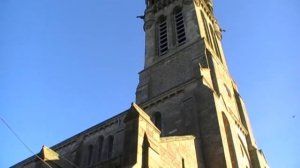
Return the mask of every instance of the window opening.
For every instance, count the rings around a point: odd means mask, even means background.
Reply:
[[[149,142],[146,133],[144,136],[142,147],[142,168],[148,168],[148,164],[149,150],[150,143]]]
[[[104,137],[102,136],[100,136],[98,140],[98,161],[102,160],[101,159],[102,154],[103,146]]]
[[[182,165],[182,168],[185,168],[185,161],[183,157],[182,159],[182,163],[181,161]]]
[[[113,149],[113,145],[114,137],[113,136],[109,136],[108,139],[108,158],[111,158],[112,156]]]
[[[221,55],[218,43],[216,37],[216,35],[211,25],[209,25],[211,33],[212,33],[212,37],[214,45],[214,48],[218,58],[222,61],[220,62],[223,62],[221,58]]]
[[[212,44],[210,35],[208,26],[207,21],[202,11],[201,12],[201,16],[203,21],[205,32],[206,38],[205,38],[207,42],[208,42],[211,47],[212,47]]]
[[[93,145],[89,145],[88,148],[88,165],[91,165],[92,164],[93,150]]]
[[[159,22],[158,26],[159,34],[159,55],[165,55],[168,50],[168,45],[167,28],[167,22],[165,17],[162,17]]]
[[[175,22],[176,32],[177,42],[178,46],[179,46],[183,45],[186,41],[186,38],[185,29],[183,17],[182,11],[183,10],[179,9],[175,11]]]
[[[217,95],[220,95],[220,92],[218,82],[217,76],[214,64],[212,57],[212,54],[207,50],[206,49],[207,54],[208,64],[209,64],[210,72],[211,77],[214,90],[216,91]]]
[[[225,128],[226,137],[229,150],[230,157],[232,165],[233,168],[237,167],[237,160],[236,156],[235,149],[233,141],[233,137],[228,119],[224,113],[222,113],[223,121]]]
[[[161,113],[160,112],[156,112],[154,115],[154,123],[157,128],[162,131],[161,129],[162,129],[161,117]]]

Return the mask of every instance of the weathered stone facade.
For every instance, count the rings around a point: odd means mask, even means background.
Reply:
[[[79,134],[53,147],[58,159],[49,160],[44,149],[41,151],[42,159],[53,166],[62,167],[81,167],[102,168],[135,167],[172,168],[181,167],[192,168],[196,167],[207,168],[243,167],[264,168],[269,167],[261,151],[256,145],[245,106],[243,101],[239,94],[238,89],[228,70],[221,43],[222,36],[221,30],[213,13],[213,5],[211,0],[147,0],[146,9],[143,17],[146,40],[145,49],[145,62],[144,69],[139,74],[140,79],[136,93],[136,104],[132,104],[130,109]],[[16,164],[13,168],[32,168],[47,167],[45,163],[41,162],[35,156]]]
[[[23,161],[12,167],[33,168],[51,167],[66,168],[80,167],[107,168],[111,168],[130,167],[134,168],[143,167],[155,167],[180,168],[183,164],[187,167],[197,167],[197,162],[195,146],[195,137],[190,135],[186,136],[180,136],[160,137],[160,131],[152,122],[149,116],[136,104],[132,104],[131,108],[125,112],[107,121],[93,127],[53,147],[52,150],[44,146],[39,156],[45,161],[43,162],[34,156]]]

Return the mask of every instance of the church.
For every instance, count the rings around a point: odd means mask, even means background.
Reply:
[[[256,144],[245,105],[239,93],[237,85],[229,73],[222,47],[222,31],[214,15],[212,0],[145,0],[146,7],[144,15],[139,17],[144,20],[145,42],[145,56],[144,68],[139,74],[139,81],[136,91],[136,101],[131,104],[130,108],[119,114],[61,142],[51,148],[44,146],[38,154],[16,164],[11,168],[269,168],[268,164],[262,151]]]

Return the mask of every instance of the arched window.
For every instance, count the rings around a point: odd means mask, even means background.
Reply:
[[[183,16],[182,11],[182,9],[178,7],[174,9],[175,28],[176,32],[177,45],[180,46],[184,44],[185,44],[186,40],[185,28]]]
[[[182,168],[185,168],[185,161],[183,157],[181,162],[182,164]]]
[[[149,149],[150,144],[149,142],[146,133],[144,136],[142,147],[142,168],[148,168],[149,166],[148,167]]]
[[[93,145],[89,145],[88,148],[88,165],[92,165],[93,159]]]
[[[159,54],[160,56],[166,54],[168,50],[168,44],[167,27],[167,21],[165,16],[161,16],[159,19],[158,24],[158,38],[159,42],[158,44],[159,50]]]
[[[207,58],[209,66],[211,78],[212,80],[213,88],[217,94],[218,95],[220,95],[220,91],[219,88],[217,75],[214,64],[212,57],[212,55],[209,50],[206,51],[207,54]]]
[[[160,112],[155,112],[154,115],[154,123],[157,128],[161,131],[162,131],[162,127],[161,114]]]
[[[103,148],[103,144],[104,138],[105,137],[101,136],[98,138],[98,157],[97,155],[98,161],[101,161],[102,152]]]
[[[221,58],[221,55],[218,43],[217,41],[215,32],[211,25],[209,25],[210,31],[211,32],[214,45],[215,51],[217,55],[217,57],[221,60],[219,61],[223,62]]]
[[[113,137],[112,135],[108,137],[108,158],[111,158],[113,153],[113,149],[114,135]]]
[[[226,136],[229,152],[232,165],[233,168],[237,167],[237,161],[234,145],[232,134],[229,121],[228,120],[228,119],[224,113],[222,113],[222,116],[225,129]]]
[[[203,21],[205,32],[205,34],[206,38],[205,38],[207,42],[208,42],[211,47],[212,47],[211,36],[210,35],[208,26],[207,21],[202,11],[201,12],[201,16]]]

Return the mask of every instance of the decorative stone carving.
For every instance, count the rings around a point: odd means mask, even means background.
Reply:
[[[145,31],[151,28],[153,25],[155,21],[151,19],[152,20],[149,20],[145,21],[144,26],[145,27],[143,27]]]
[[[221,40],[222,40],[222,30],[219,26],[217,22],[214,22],[214,30],[216,34],[218,39]]]

